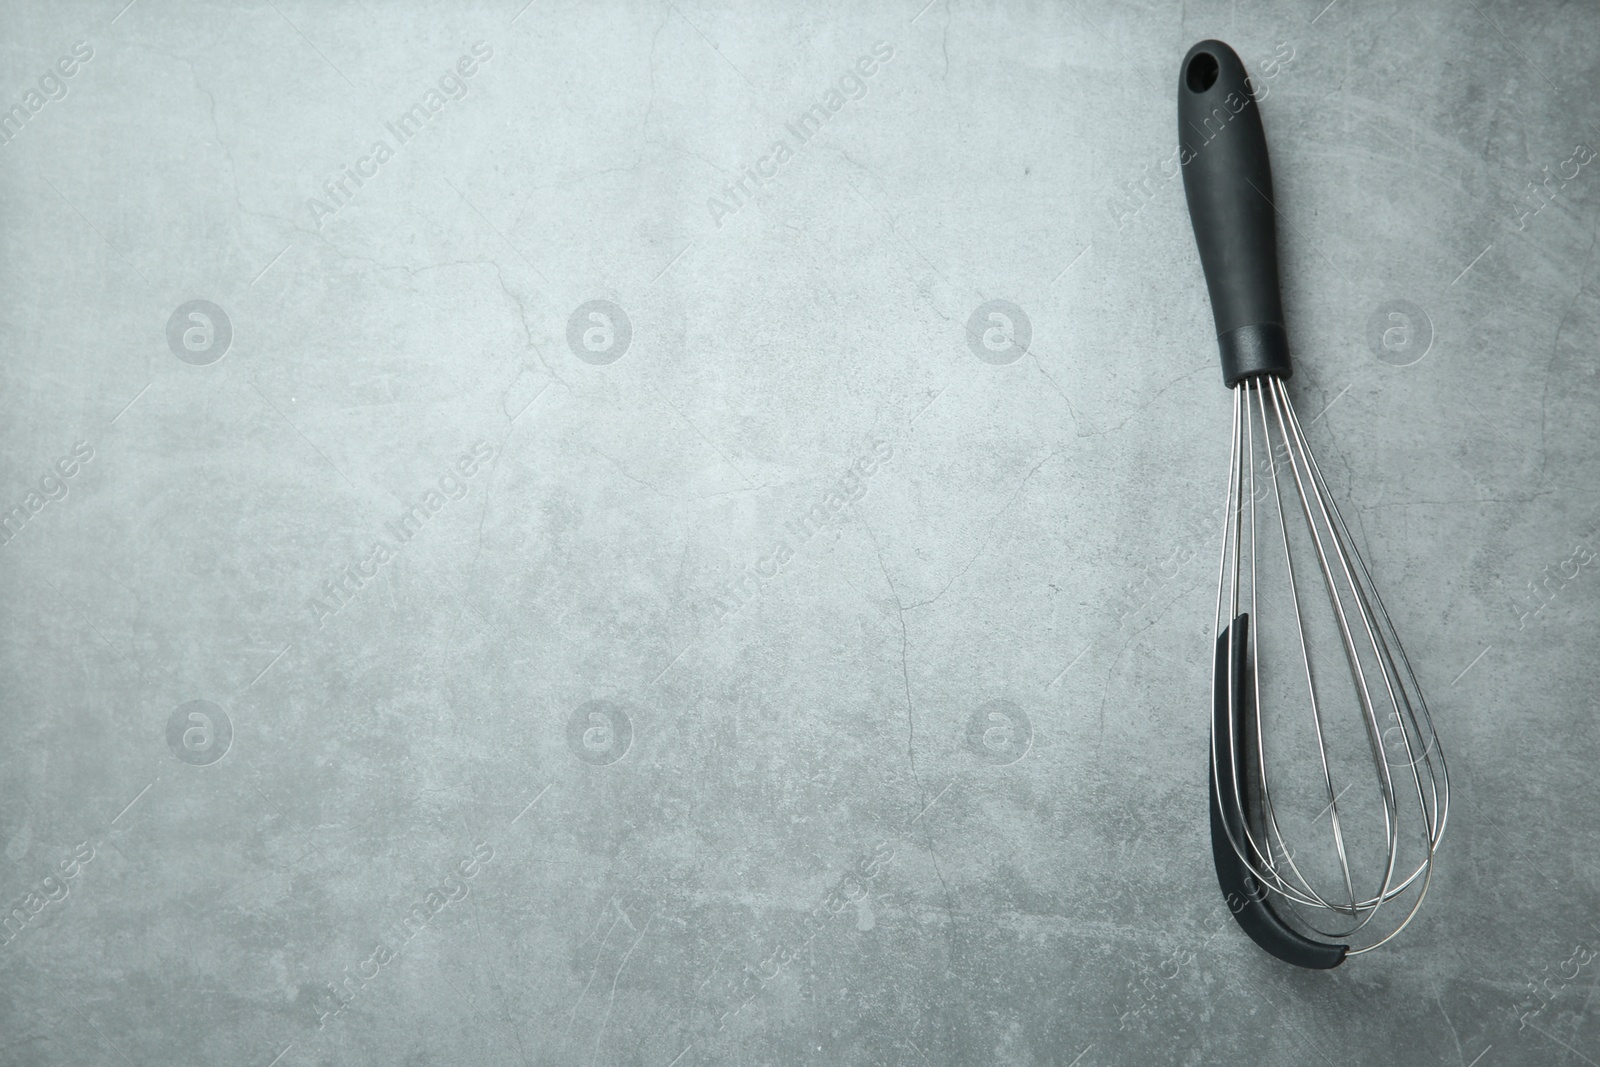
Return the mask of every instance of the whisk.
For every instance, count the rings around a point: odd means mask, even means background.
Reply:
[[[1233,435],[1217,596],[1210,765],[1210,815],[1214,864],[1225,899],[1244,931],[1272,956],[1302,967],[1324,969],[1390,941],[1413,919],[1427,892],[1448,813],[1448,771],[1425,699],[1377,590],[1308,444],[1285,384],[1292,372],[1278,284],[1275,212],[1265,136],[1246,70],[1229,45],[1208,39],[1193,46],[1181,66],[1179,93],[1180,156],[1187,200],[1214,313],[1225,383],[1233,393]]]

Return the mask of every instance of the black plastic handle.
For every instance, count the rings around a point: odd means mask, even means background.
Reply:
[[[1214,313],[1225,383],[1230,387],[1247,378],[1265,373],[1288,379],[1292,372],[1282,310],[1277,259],[1275,214],[1269,158],[1259,110],[1242,61],[1226,43],[1206,39],[1194,45],[1183,59],[1178,86],[1179,154],[1190,215]]]

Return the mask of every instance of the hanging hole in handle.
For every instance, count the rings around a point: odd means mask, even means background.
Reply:
[[[1204,93],[1216,82],[1219,72],[1219,64],[1214,56],[1206,52],[1199,52],[1191,60],[1186,71],[1186,83],[1189,90],[1195,93]]]

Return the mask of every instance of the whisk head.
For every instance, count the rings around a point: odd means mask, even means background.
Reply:
[[[1377,590],[1310,450],[1282,379],[1263,373],[1233,386],[1233,439],[1216,615],[1215,708],[1211,744],[1213,846],[1219,877],[1240,924],[1270,952],[1303,966],[1328,967],[1387,942],[1410,922],[1426,893],[1448,812],[1448,772],[1426,702]]]

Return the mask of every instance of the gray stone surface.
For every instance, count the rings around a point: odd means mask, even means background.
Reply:
[[[0,15],[0,107],[22,107],[0,150],[0,506],[24,511],[0,552],[0,896],[27,914],[0,943],[0,1064],[1003,1064],[1576,1064],[1600,1061],[1597,767],[1597,243],[1600,17],[1590,5],[1214,2],[1107,9],[1076,3],[633,3],[97,3],[9,3]],[[1228,39],[1260,79],[1276,175],[1297,403],[1360,531],[1440,723],[1457,790],[1432,897],[1400,940],[1331,974],[1296,973],[1263,956],[1233,925],[1215,887],[1204,815],[1209,629],[1229,412],[1173,152],[1176,61],[1203,36]],[[1020,308],[1027,350],[981,344],[989,301]],[[839,108],[804,139],[787,127],[834,87]]]

